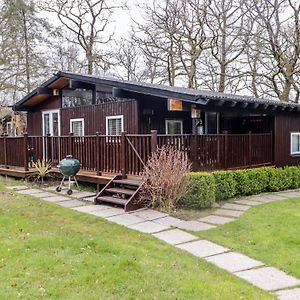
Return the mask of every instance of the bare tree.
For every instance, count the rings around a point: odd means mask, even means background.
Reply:
[[[254,36],[249,46],[255,52],[259,51],[256,56],[261,66],[261,72],[255,70],[254,74],[263,78],[262,84],[265,86],[265,92],[277,97],[282,101],[290,101],[299,102],[300,92],[299,76],[300,72],[300,5],[299,1],[287,0],[261,0],[259,1],[250,1],[245,4],[247,4],[249,13],[255,21],[260,33],[259,38]],[[257,43],[262,45],[258,49]]]
[[[111,41],[113,36],[113,32],[108,32],[108,25],[110,24],[112,15],[115,9],[125,6],[123,4],[119,5],[115,5],[109,2],[109,0],[55,0],[46,5],[41,6],[46,10],[55,13],[67,30],[73,34],[74,38],[68,40],[71,42],[79,46],[83,49],[87,63],[87,68],[88,74],[93,74],[95,66],[95,64],[105,62],[105,51],[103,51],[103,47]],[[97,47],[101,44],[101,48]]]
[[[241,9],[240,0],[210,0],[207,10],[206,18],[209,31],[210,41],[211,45],[210,50],[210,58],[205,61],[211,63],[206,67],[210,68],[210,72],[212,76],[209,80],[214,84],[214,89],[220,92],[230,91],[231,92],[236,89],[240,76],[240,64],[239,60],[244,52],[248,37],[247,31],[244,29],[251,30],[252,26],[252,22],[246,16]]]

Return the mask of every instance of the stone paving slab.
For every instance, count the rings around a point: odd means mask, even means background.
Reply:
[[[171,216],[166,216],[168,217],[165,217],[153,220],[153,222],[164,225],[174,226],[175,227],[182,222],[182,220]]]
[[[56,190],[57,186],[52,186],[48,187],[42,189],[44,190],[49,191],[55,191],[56,193]]]
[[[170,228],[170,226],[158,224],[151,221],[145,221],[145,222],[133,225],[128,226],[128,228],[132,229],[146,233],[154,233],[165,230]]]
[[[234,203],[240,204],[244,204],[252,206],[261,205],[262,203],[257,201],[251,200],[238,200],[233,202],[236,202]]]
[[[179,229],[174,229],[166,231],[165,231],[154,234],[153,235],[153,236],[166,242],[169,244],[174,245],[185,243],[199,239],[199,238],[191,234],[185,232]]]
[[[61,206],[66,208],[70,208],[82,206],[86,206],[84,205],[86,204],[81,201],[77,200],[70,200],[66,201],[58,202],[56,203]]]
[[[145,220],[134,215],[126,214],[121,214],[123,215],[119,215],[111,217],[105,218],[109,221],[119,224],[119,225],[128,226],[139,223],[145,222]]]
[[[257,196],[259,197],[252,197],[247,199],[250,201],[260,202],[261,204],[266,203],[277,201],[277,199],[275,200],[265,196],[259,196],[261,197]]]
[[[276,194],[287,198],[295,198],[300,197],[300,192],[283,192]]]
[[[232,273],[234,272],[246,270],[265,265],[263,263],[256,260],[250,258],[245,255],[239,253],[233,252],[228,252],[230,253],[225,253],[213,256],[206,258],[206,260],[212,263],[218,267],[226,270]]]
[[[111,207],[107,208],[109,209],[98,209],[94,211],[88,212],[90,214],[104,218],[110,217],[118,215],[124,214],[124,209],[117,208]]]
[[[17,191],[17,193],[27,195],[31,195],[39,193],[43,192],[42,191],[38,189],[24,189],[26,190],[21,190]]]
[[[275,201],[284,200],[285,200],[288,198],[283,196],[272,194],[268,195],[264,195],[264,197]]]
[[[88,202],[94,202],[95,196],[91,196],[93,197],[85,197],[81,200]]]
[[[41,199],[48,202],[51,202],[55,203],[65,201],[70,200],[70,198],[62,196],[55,196],[51,197],[39,198]]]
[[[81,212],[89,213],[95,211],[100,210],[109,209],[112,207],[101,205],[84,205],[86,206],[76,207],[71,209]]]
[[[198,221],[203,222],[205,222],[213,224],[222,225],[233,221],[236,220],[232,218],[217,216],[211,215],[209,216],[203,217],[199,219],[198,220]]]
[[[282,271],[276,268],[272,267],[265,267],[257,269],[237,272],[233,274],[237,276],[264,290],[270,291],[283,289],[300,285],[300,280],[288,275]]]
[[[29,189],[27,188],[29,187],[25,186],[19,185],[21,186],[11,186],[5,187],[8,189],[17,191],[22,190]]]
[[[88,192],[84,191],[81,191],[77,192],[71,195],[71,197],[79,199],[79,198],[83,198],[88,197],[96,196],[96,193]]]
[[[300,300],[300,288],[294,288],[296,289],[292,289],[279,291],[275,293],[279,299],[280,300]]]
[[[247,209],[251,208],[251,206],[243,205],[235,204],[231,203],[228,203],[224,204],[221,208],[229,209],[233,210],[244,211],[249,210]]]
[[[155,210],[149,209],[145,209],[147,210],[142,210],[131,213],[129,214],[131,214],[144,219],[147,220],[152,220],[161,218],[166,217],[169,215],[165,213],[163,213]]]
[[[182,244],[175,246],[190,253],[198,257],[202,258],[206,257],[223,253],[229,251],[229,249],[206,240],[198,240],[200,241],[195,241],[183,244]]]
[[[215,215],[227,216],[232,217],[237,217],[237,218],[244,214],[244,211],[240,211],[224,209],[219,209],[212,213]]]
[[[43,192],[42,190],[42,192],[34,194],[32,196],[40,198],[52,197],[56,196],[55,194],[48,192]]]
[[[181,229],[183,229],[191,231],[195,231],[195,232],[199,231],[203,231],[208,230],[214,228],[215,228],[215,226],[210,224],[205,223],[196,221],[182,221],[182,222],[175,225],[177,227]]]

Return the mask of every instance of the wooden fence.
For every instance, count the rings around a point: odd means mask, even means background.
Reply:
[[[124,133],[120,136],[108,136],[98,135],[79,137],[70,135],[56,137],[46,136],[0,137],[0,166],[5,167],[23,167],[26,171],[32,166],[32,162],[39,160],[51,160],[55,165],[69,154],[80,160],[82,170],[97,172],[98,176],[102,173],[114,173],[139,175],[152,152],[164,145],[170,145],[179,150],[184,151],[192,162],[193,171],[209,171],[225,169],[244,168],[273,164],[273,147],[272,134],[255,134],[233,135],[228,134],[210,135],[157,135],[156,130],[147,135],[134,135]]]

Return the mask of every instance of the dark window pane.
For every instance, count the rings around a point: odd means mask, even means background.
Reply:
[[[92,90],[77,89],[75,90],[68,90],[64,89],[66,90],[62,90],[62,107],[74,107],[78,106],[91,105],[92,103]]]

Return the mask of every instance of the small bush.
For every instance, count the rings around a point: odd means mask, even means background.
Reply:
[[[164,146],[153,153],[145,167],[142,176],[144,183],[141,193],[141,201],[150,201],[151,205],[155,207],[162,207],[168,209],[174,207],[183,196],[188,193],[190,184],[188,173],[190,172],[190,163],[184,152],[177,150],[170,146]]]
[[[180,199],[179,204],[182,206],[195,209],[211,207],[215,201],[216,197],[216,188],[215,179],[212,173],[190,173],[189,177],[190,183],[190,191],[185,196]]]
[[[277,191],[285,190],[293,187],[296,183],[298,180],[293,176],[298,173],[292,168],[294,167],[287,167],[285,168],[269,168],[268,170],[269,178],[268,191],[276,192]]]
[[[237,185],[236,186],[236,194],[239,195],[252,195],[264,192],[267,189],[269,180],[269,176],[267,171],[266,168],[260,168],[258,169],[249,169],[233,171],[232,172]]]
[[[234,177],[233,172],[229,171],[218,171],[212,173],[214,177],[216,186],[216,199],[219,200],[224,200],[232,198],[236,195],[237,191],[236,189],[237,187],[237,183]]]

